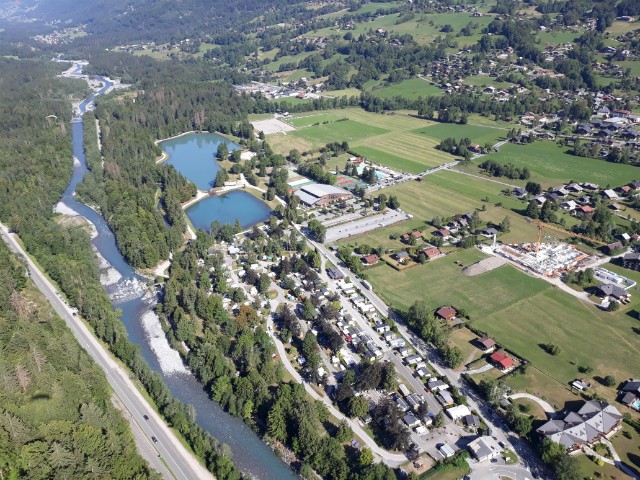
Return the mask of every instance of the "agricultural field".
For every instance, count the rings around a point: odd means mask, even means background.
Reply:
[[[447,256],[401,272],[389,267],[370,269],[368,277],[375,290],[387,303],[401,310],[406,310],[417,299],[424,299],[434,310],[443,305],[453,305],[464,309],[471,314],[473,320],[492,316],[501,310],[517,302],[528,298],[532,293],[550,289],[550,285],[526,276],[509,266],[504,266],[475,277],[465,276],[455,261],[467,266],[487,257],[476,249],[458,251]]]
[[[503,163],[511,163],[518,167],[528,167],[532,174],[531,180],[539,182],[545,187],[552,186],[557,186],[564,182],[571,180],[579,182],[591,182],[603,185],[620,186],[640,177],[640,171],[637,167],[621,164],[616,164],[597,159],[578,157],[565,152],[571,147],[562,147],[550,141],[538,141],[532,144],[524,145],[505,144],[500,150],[485,157]]]
[[[427,81],[420,78],[412,78],[390,86],[378,89],[371,90],[371,93],[376,96],[382,98],[392,98],[398,96],[412,100],[415,100],[421,97],[441,95],[443,91],[437,86],[432,84]]]
[[[438,123],[440,124],[431,125],[414,132],[441,140],[452,137],[458,140],[462,138],[469,138],[472,142],[482,146],[486,143],[494,144],[501,140],[505,140],[508,130],[501,127],[492,127],[469,124],[461,125],[455,125],[453,129],[450,124]]]
[[[472,119],[483,123],[466,125],[440,124],[420,118],[409,112],[396,112],[392,114],[382,114],[367,112],[358,108],[321,111],[308,114],[299,114],[285,121],[298,129],[285,135],[276,134],[268,137],[273,150],[286,155],[293,147],[303,151],[316,149],[328,143],[336,141],[347,141],[353,152],[366,157],[372,161],[402,171],[413,173],[420,173],[430,168],[452,161],[454,157],[435,148],[445,136],[453,136],[457,138],[469,137],[473,141],[481,144],[496,142],[504,136],[505,127],[488,119],[480,117]]]

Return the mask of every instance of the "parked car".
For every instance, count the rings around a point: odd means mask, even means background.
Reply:
[[[157,443],[158,441],[156,437],[154,436],[151,437],[151,438],[154,443]]]

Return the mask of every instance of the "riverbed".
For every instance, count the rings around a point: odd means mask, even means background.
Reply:
[[[71,181],[63,195],[60,208],[64,211],[71,210],[82,216],[95,226],[96,236],[91,240],[101,259],[101,269],[105,274],[105,287],[114,307],[122,311],[121,317],[131,341],[139,345],[141,353],[152,369],[159,373],[176,398],[194,407],[198,424],[220,442],[230,447],[234,462],[241,471],[255,479],[264,480],[292,480],[296,478],[292,472],[258,436],[238,418],[228,414],[216,403],[211,400],[192,374],[186,369],[177,353],[171,349],[161,330],[159,320],[153,312],[156,301],[155,292],[147,286],[146,279],[138,275],[119,252],[114,236],[105,220],[91,208],[75,199],[74,194],[76,186],[88,171],[83,146],[83,114],[92,107],[94,98],[108,91],[113,84],[108,79],[97,77],[105,84],[101,90],[82,102],[79,107],[80,114],[72,120],[72,141],[73,155],[79,160],[74,163]],[[81,76],[82,66],[78,65],[74,72]]]

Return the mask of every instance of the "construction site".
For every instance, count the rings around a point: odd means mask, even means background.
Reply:
[[[557,241],[542,244],[543,231],[547,229],[571,235],[594,244],[603,244],[601,241],[568,231],[562,228],[545,223],[537,220],[527,219],[529,223],[534,223],[538,227],[537,241],[533,243],[498,245],[494,242],[490,249],[493,254],[500,255],[516,265],[540,275],[547,277],[557,278],[568,271],[590,267],[597,264],[598,257],[588,254],[565,242]]]
[[[586,268],[592,265],[597,261],[597,257],[590,255],[579,250],[575,246],[562,242],[554,242],[552,243],[543,243],[539,245],[535,243],[513,244],[495,247],[494,252],[523,267],[538,274],[549,277],[557,277],[568,271],[582,268]]]

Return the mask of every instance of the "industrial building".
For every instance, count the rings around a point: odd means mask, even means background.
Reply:
[[[295,195],[298,196],[303,204],[309,207],[316,206],[323,206],[338,200],[348,199],[353,196],[349,191],[330,185],[312,183],[312,184],[305,185],[295,191]]]
[[[511,244],[496,248],[496,252],[510,260],[538,274],[550,277],[557,277],[567,271],[589,266],[595,258],[579,250],[572,245],[561,242],[555,242],[553,243],[542,243],[536,252],[536,244],[527,243],[521,244]]]

